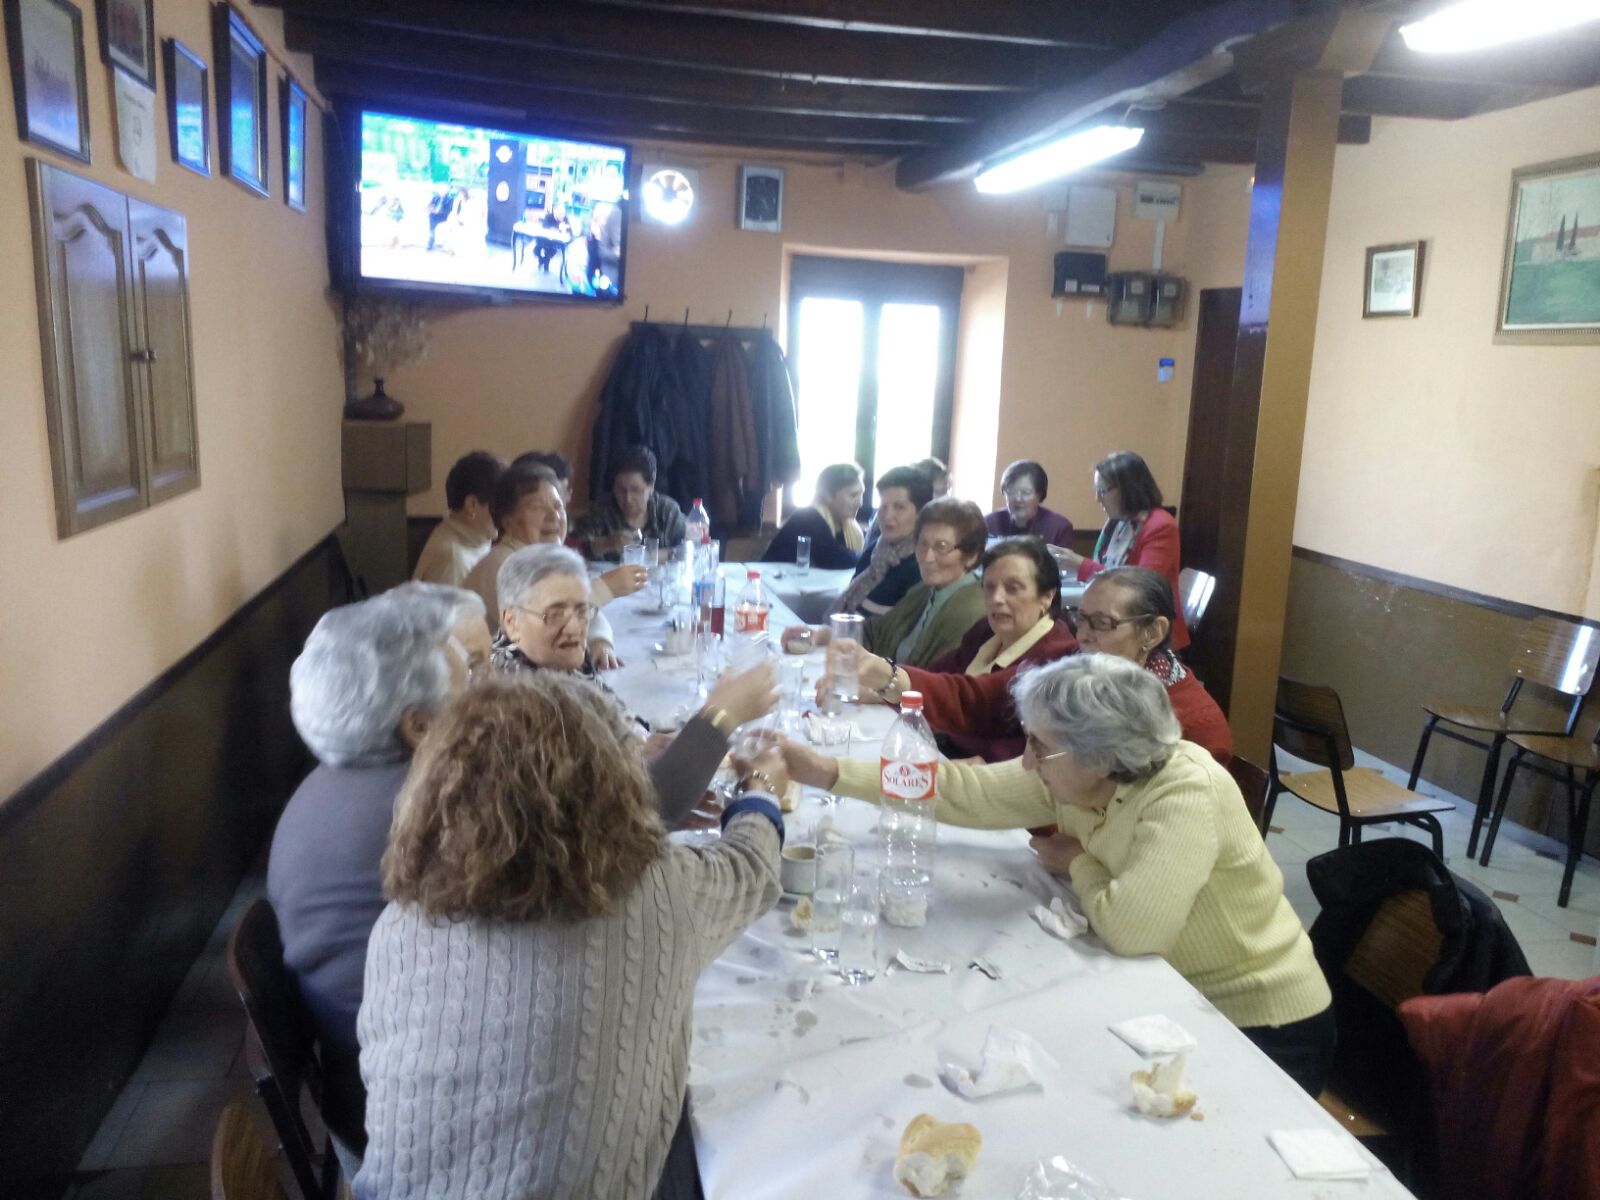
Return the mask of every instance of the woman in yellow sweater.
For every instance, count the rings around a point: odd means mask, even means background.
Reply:
[[[986,766],[940,765],[938,819],[958,826],[999,829],[1058,824],[1061,834],[1033,841],[1046,867],[1069,878],[1093,931],[1116,954],[1160,954],[1312,1096],[1320,1092],[1336,1041],[1331,995],[1300,921],[1283,895],[1283,876],[1268,854],[1231,777],[1208,752],[1183,740],[1161,682],[1135,664],[1103,653],[1070,657],[1023,674],[1013,686],[1028,748],[1020,760]],[[791,776],[799,782],[870,800],[877,799],[877,764],[830,759],[791,742],[785,748]]]

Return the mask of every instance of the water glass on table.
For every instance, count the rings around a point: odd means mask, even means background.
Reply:
[[[817,958],[828,963],[838,962],[839,954],[843,905],[853,881],[853,848],[849,842],[830,840],[819,835],[816,845],[816,883],[812,897],[811,948]]]
[[[879,896],[876,871],[867,871],[855,875],[850,890],[842,899],[837,967],[840,976],[847,984],[858,985],[871,981],[879,972],[878,949]]]
[[[809,569],[811,562],[812,539],[808,536],[797,536],[796,543],[796,566],[802,570]]]
[[[621,553],[621,561],[623,565],[647,566],[646,544],[642,541],[636,540],[623,545]]]
[[[855,704],[859,699],[858,672],[864,634],[864,618],[858,614],[833,614],[830,618],[830,637],[827,653],[828,694],[843,704]]]

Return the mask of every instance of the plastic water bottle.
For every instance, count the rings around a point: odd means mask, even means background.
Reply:
[[[885,738],[880,751],[881,834],[885,861],[881,900],[883,917],[890,924],[907,927],[924,925],[932,889],[937,838],[936,795],[939,755],[931,728],[922,713],[922,693],[908,690],[901,696],[901,714]]]
[[[765,638],[767,632],[770,604],[761,580],[761,571],[752,568],[747,570],[747,583],[740,595],[735,611],[735,632],[752,640]]]
[[[708,514],[700,498],[696,498],[686,519],[686,535],[688,540],[698,545],[708,543],[710,539],[710,523]]]

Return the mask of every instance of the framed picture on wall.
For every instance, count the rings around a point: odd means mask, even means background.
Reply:
[[[19,135],[23,139],[88,164],[91,156],[81,11],[67,0],[5,0],[4,16]]]
[[[1418,312],[1423,261],[1424,242],[1414,242],[1369,247],[1366,252],[1365,286],[1363,317],[1415,317]]]
[[[267,59],[265,45],[231,3],[214,5],[214,48],[218,145],[221,171],[247,189],[263,196],[269,195],[267,119]]]
[[[283,143],[282,149],[285,203],[298,212],[306,211],[306,166],[305,161],[307,102],[306,92],[291,76],[285,75],[280,82],[280,125]]]
[[[210,119],[208,89],[208,68],[203,60],[175,39],[167,38],[163,44],[169,131],[173,158],[178,164],[205,176],[210,176]]]
[[[101,58],[108,65],[119,67],[147,87],[154,90],[156,74],[154,25],[151,0],[96,0]]]
[[[781,232],[782,220],[784,172],[782,168],[751,165],[741,166],[739,216],[741,230]]]
[[[1496,339],[1507,341],[1600,343],[1600,153],[1519,168],[1513,172]]]

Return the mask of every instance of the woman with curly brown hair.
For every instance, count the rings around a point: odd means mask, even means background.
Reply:
[[[383,871],[388,904],[371,935],[359,1025],[369,1144],[353,1188],[360,1198],[645,1200],[656,1192],[685,1100],[692,992],[698,975],[750,921],[777,901],[782,821],[775,798],[787,784],[779,754],[770,749],[746,774],[740,796],[723,811],[724,838],[707,850],[668,844],[649,780],[624,719],[593,687],[552,671],[529,680],[486,683],[455,701],[424,737],[398,805]]]

